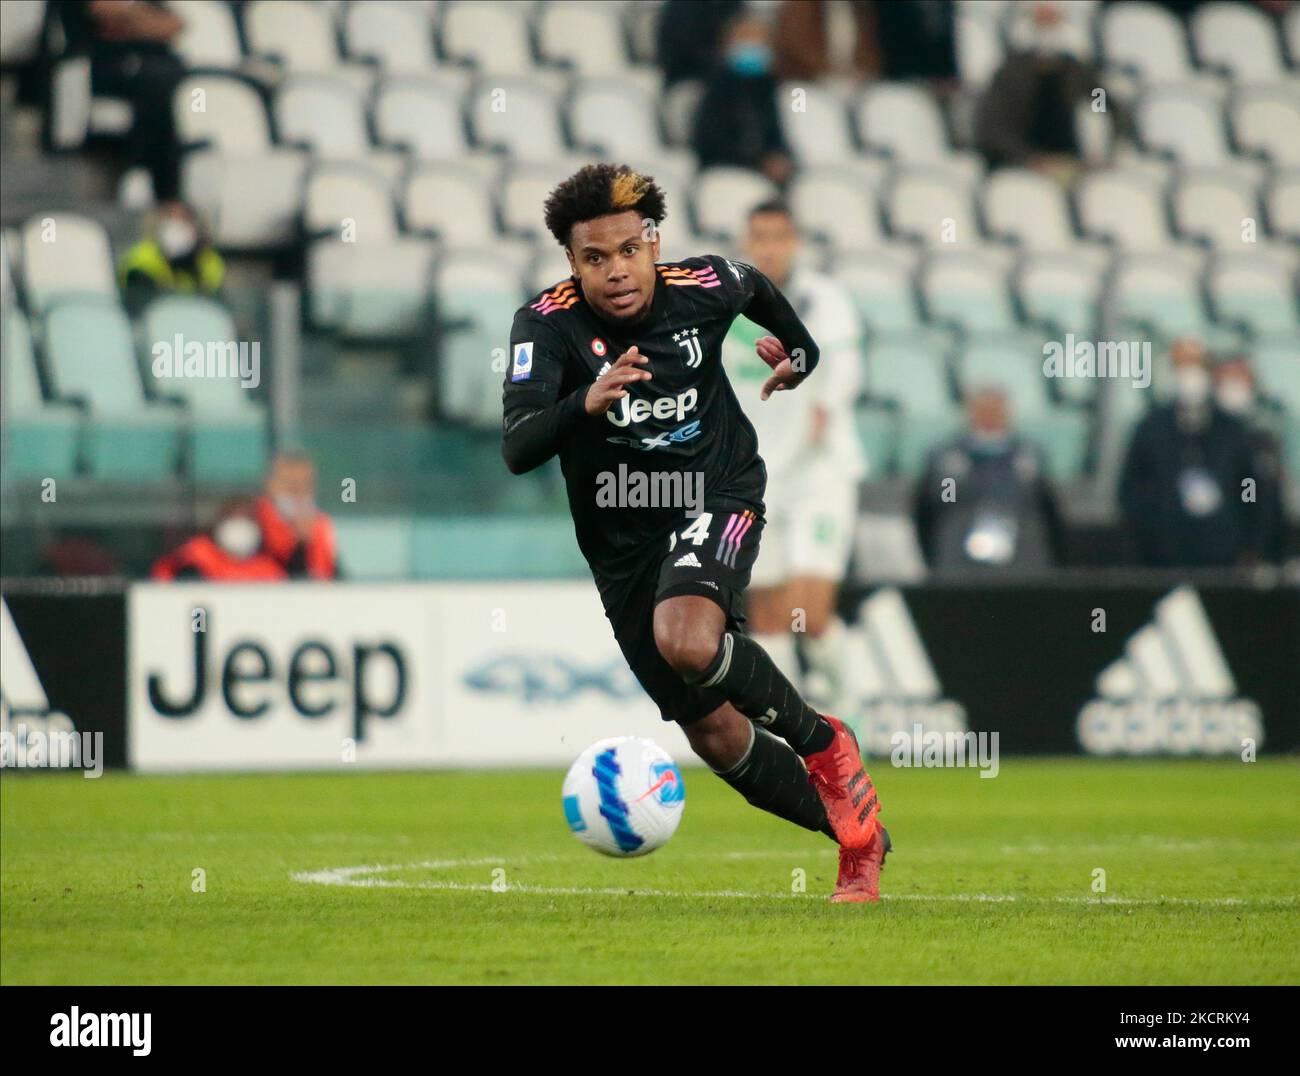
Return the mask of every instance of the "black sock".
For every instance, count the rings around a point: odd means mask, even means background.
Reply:
[[[759,725],[786,740],[799,756],[805,756],[823,750],[831,744],[835,730],[815,710],[806,703],[764,650],[752,639],[736,632],[724,632],[717,654],[697,685],[715,690],[723,695],[743,714]]]
[[[832,840],[836,839],[820,797],[809,779],[804,765],[788,744],[759,728],[754,728],[754,737],[749,751],[736,766],[717,775],[742,794],[748,803],[809,830],[824,833]]]

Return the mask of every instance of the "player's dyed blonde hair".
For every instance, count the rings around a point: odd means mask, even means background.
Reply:
[[[572,227],[576,223],[630,210],[638,213],[642,220],[653,220],[656,226],[666,217],[665,194],[651,176],[637,172],[626,165],[602,163],[586,166],[558,185],[550,194],[545,203],[545,219],[547,227],[561,245],[568,247]]]

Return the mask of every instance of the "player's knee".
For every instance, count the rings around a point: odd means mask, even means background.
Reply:
[[[704,679],[716,656],[720,642],[720,634],[707,625],[678,625],[674,627],[656,624],[655,641],[660,654],[673,670],[689,684]]]

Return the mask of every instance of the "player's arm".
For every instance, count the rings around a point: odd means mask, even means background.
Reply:
[[[648,379],[651,373],[643,367],[649,361],[634,348],[620,357],[614,365],[594,383],[581,386],[562,398],[560,394],[563,377],[563,342],[553,330],[535,320],[517,317],[511,336],[511,359],[504,386],[502,455],[512,474],[524,474],[555,456],[575,426],[587,416],[600,416],[618,399],[627,395],[626,386],[634,381]]]
[[[726,272],[738,286],[736,313],[744,315],[774,335],[757,341],[756,352],[773,370],[773,374],[764,385],[760,395],[765,400],[775,391],[782,391],[794,388],[816,367],[820,354],[818,346],[785,296],[758,270],[744,263],[730,262],[718,273],[721,280]]]

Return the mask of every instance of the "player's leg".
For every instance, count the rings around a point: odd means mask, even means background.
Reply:
[[[782,513],[774,513],[763,530],[762,539],[752,571],[750,584],[745,594],[748,628],[756,642],[767,652],[781,672],[796,686],[801,686],[802,680],[795,638],[792,632],[791,603],[785,590],[788,577],[785,534],[787,521]]]
[[[699,719],[682,723],[683,731],[696,754],[725,782],[741,794],[748,803],[809,830],[823,833],[832,840],[836,839],[820,797],[810,781],[803,762],[785,742],[757,727],[729,703],[725,703]]]

